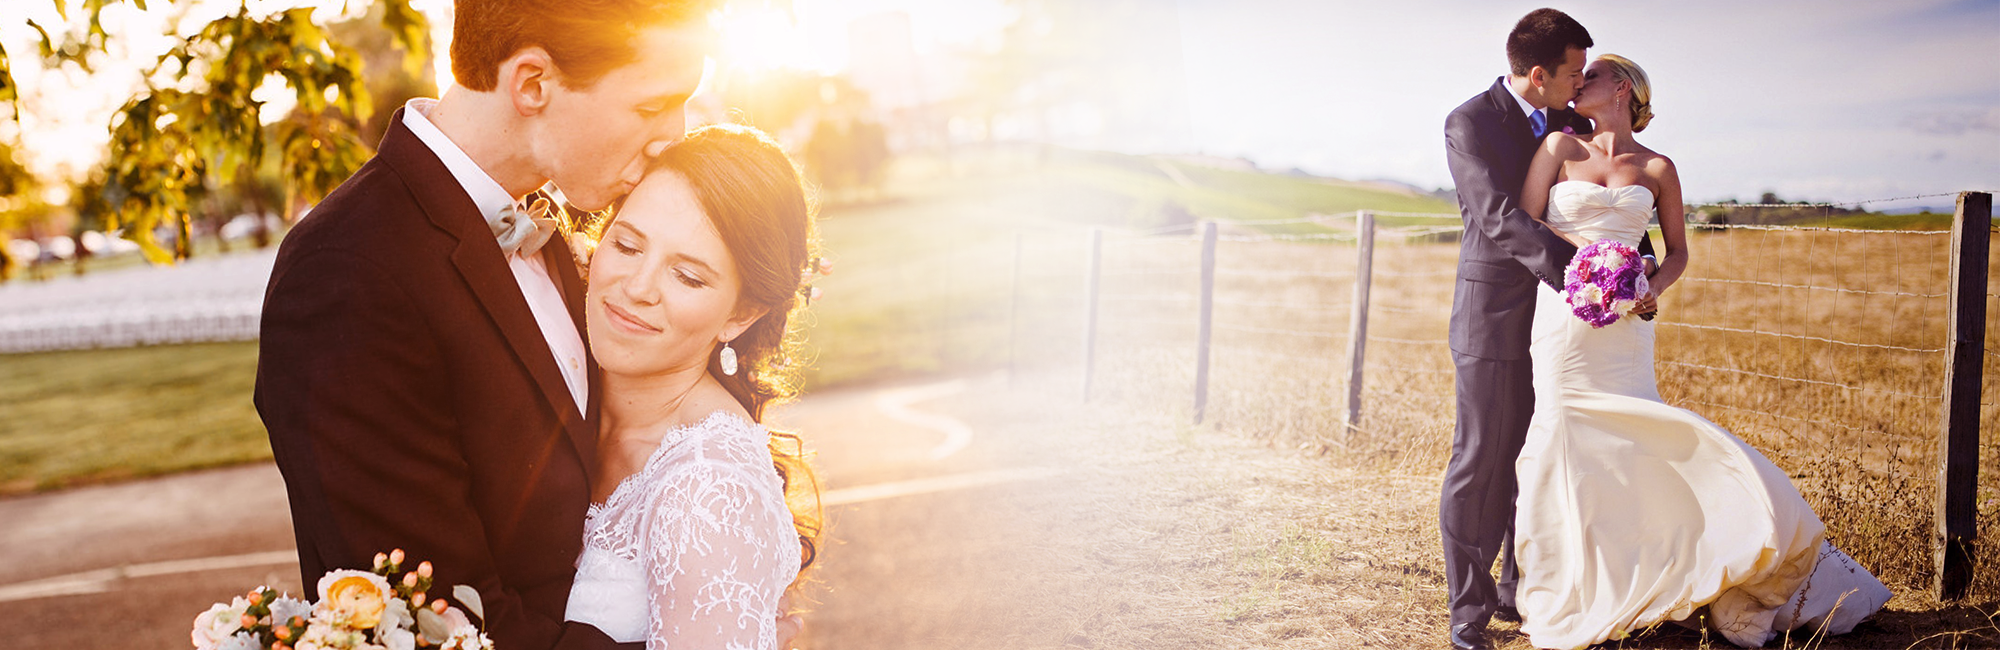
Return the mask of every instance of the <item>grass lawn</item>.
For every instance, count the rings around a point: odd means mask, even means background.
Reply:
[[[229,343],[41,353],[0,356],[0,464],[0,495],[253,461],[271,457],[264,431],[251,402],[257,351],[256,342]]]

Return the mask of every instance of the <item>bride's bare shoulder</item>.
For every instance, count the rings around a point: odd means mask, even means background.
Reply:
[[[1584,160],[1590,157],[1586,142],[1581,138],[1572,134],[1561,132],[1552,132],[1545,137],[1541,147],[1542,152],[1563,160]]]

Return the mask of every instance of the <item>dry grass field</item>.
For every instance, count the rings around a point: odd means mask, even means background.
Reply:
[[[1934,576],[1931,550],[1944,355],[1949,233],[1722,230],[1691,233],[1692,267],[1666,296],[1658,330],[1659,379],[1664,398],[1735,431],[1787,471],[1828,526],[1828,536],[1880,576],[1898,594],[1890,607],[1904,614],[1947,611],[1928,593]],[[1356,250],[1352,244],[1251,241],[1226,225],[1217,251],[1213,349],[1206,421],[1219,431],[1320,457],[1333,467],[1379,477],[1436,477],[1447,461],[1454,415],[1447,329],[1456,243],[1403,243],[1386,230],[1376,249],[1360,426],[1346,429],[1347,363]],[[1200,242],[1191,235],[1106,237],[1091,397],[1108,403],[1144,406],[1185,417],[1192,414]],[[1077,233],[1029,238],[1028,266],[1049,275],[1023,277],[1022,335],[1034,345],[1017,355],[1021,363],[1080,358],[1083,336],[1085,238]],[[2000,598],[2000,545],[1982,545],[1967,627],[1998,632],[1979,616]],[[1983,443],[1979,519],[1982,540],[2000,534],[2000,447]],[[1982,430],[1991,436],[2000,430],[2000,355],[1988,350]],[[1434,520],[1405,542],[1415,548],[1436,546]],[[2000,342],[1991,318],[1986,340]]]

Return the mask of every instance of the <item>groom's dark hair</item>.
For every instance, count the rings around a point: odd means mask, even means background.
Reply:
[[[1506,48],[1512,75],[1525,77],[1536,65],[1552,72],[1564,62],[1569,48],[1588,49],[1594,45],[1587,29],[1566,14],[1553,8],[1542,8],[1530,12],[1517,23],[1509,35]]]
[[[547,51],[562,74],[564,87],[588,88],[610,71],[637,60],[636,37],[643,29],[701,21],[718,2],[711,0],[456,0],[450,56],[456,83],[474,91],[492,91],[497,86],[500,63],[527,47],[540,47]]]

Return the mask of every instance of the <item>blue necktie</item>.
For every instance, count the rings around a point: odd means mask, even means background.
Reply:
[[[1540,110],[1530,112],[1530,119],[1533,136],[1538,139],[1542,138],[1545,134],[1547,130],[1545,116]]]

